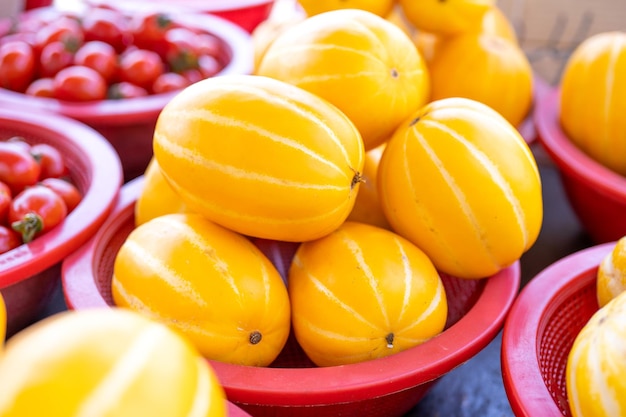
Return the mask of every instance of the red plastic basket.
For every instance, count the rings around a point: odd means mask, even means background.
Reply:
[[[448,296],[449,314],[446,330],[442,334],[419,346],[388,357],[357,364],[322,368],[314,367],[292,337],[278,359],[269,367],[240,366],[211,361],[230,400],[254,416],[326,416],[351,415],[389,417],[402,415],[411,409],[441,376],[470,359],[484,348],[497,334],[518,291],[520,282],[519,262],[484,280],[464,280],[442,275]],[[112,215],[94,238],[64,262],[62,283],[68,307],[74,309],[94,308],[113,305],[110,287],[113,264],[117,251],[134,227],[134,203],[143,185],[143,176],[128,183],[123,187],[117,207]],[[253,240],[272,259],[279,271],[285,274],[297,244],[262,240]]]
[[[605,167],[588,156],[574,145],[563,131],[560,125],[558,112],[559,107],[560,93],[558,89],[554,89],[537,103],[534,113],[534,118],[539,141],[558,168],[563,186],[570,204],[584,228],[596,243],[603,243],[617,240],[626,234],[626,177],[620,175]]]
[[[120,161],[115,151],[103,137],[93,130],[73,120],[49,114],[41,114],[5,108],[0,102],[0,139],[6,139],[12,136],[22,136],[29,143],[46,143],[54,146],[62,152],[74,183],[83,194],[82,201],[61,224],[29,243],[0,255],[0,291],[6,303],[8,324],[7,335],[11,335],[33,321],[46,304],[60,278],[61,261],[89,239],[105,220],[114,206],[122,181],[122,170]]]
[[[524,287],[514,304],[505,322],[502,341],[501,356],[503,379],[506,393],[515,415],[519,417],[554,417],[571,416],[566,393],[565,374],[567,359],[575,338],[589,319],[598,309],[596,294],[596,272],[601,261],[613,248],[616,242],[610,242],[579,251],[556,262],[542,271]]]

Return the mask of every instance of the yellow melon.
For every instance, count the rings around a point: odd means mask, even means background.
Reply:
[[[170,101],[160,113],[154,133],[154,154],[164,176],[191,211],[200,213],[218,224],[246,235],[282,241],[302,241],[318,238],[332,231],[344,221],[352,209],[358,190],[364,155],[364,144],[358,131],[347,116],[325,100],[296,86],[271,78],[252,75],[230,75],[207,79],[189,86]]]
[[[355,9],[364,10],[375,14],[379,16],[386,16],[391,10],[395,3],[395,0],[298,0],[297,2],[302,8],[308,16],[311,16],[330,11],[342,9]]]
[[[454,35],[468,31],[472,27],[478,26],[486,13],[496,4],[496,0],[397,0],[408,20],[419,30],[429,32],[434,34],[447,36]]]
[[[612,250],[603,259],[598,268],[597,275],[597,294],[598,302],[601,307],[605,305],[612,299],[626,290],[626,237],[622,237],[615,244]]]

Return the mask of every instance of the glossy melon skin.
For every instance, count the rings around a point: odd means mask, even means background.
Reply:
[[[3,349],[2,348],[6,334],[7,319],[6,314],[6,306],[1,293],[0,296],[0,349]]]
[[[200,352],[208,359],[250,366],[267,366],[278,356],[288,337],[290,325],[290,306],[287,291],[280,275],[271,262],[249,239],[209,221],[201,215],[189,213],[160,216],[134,229],[120,248],[115,260],[112,282],[112,294],[116,305],[126,307],[167,324],[189,338]]]
[[[292,305],[293,327],[297,340],[310,359],[319,366],[332,366],[365,361],[394,354],[417,345],[437,335],[443,330],[447,315],[447,302],[443,284],[431,261],[419,248],[393,232],[364,223],[347,222],[334,232],[318,240],[301,244],[296,253],[288,274],[289,295]]]
[[[624,377],[626,370],[626,363],[623,358],[626,346],[626,293],[622,293],[610,301],[596,312],[583,328],[576,338],[568,356],[566,371],[566,387],[570,409],[573,417],[609,417],[626,415],[626,381]]]
[[[258,74],[281,80],[300,87],[327,100],[338,108],[352,120],[362,136],[366,150],[373,149],[387,140],[403,119],[428,101],[430,94],[430,80],[425,63],[411,39],[401,28],[384,18],[363,10],[343,9],[323,13],[309,18],[281,34],[266,51],[258,69]]]
[[[559,117],[561,125],[570,140],[597,162],[622,175],[626,175],[626,116],[626,93],[626,32],[602,32],[589,37],[578,46],[568,60],[561,81]]]
[[[225,394],[209,364],[187,340],[165,326],[125,309],[99,309],[62,312],[32,325],[14,336],[8,341],[0,362],[0,417],[42,416],[63,417],[73,416],[134,417],[141,415],[176,417],[200,416],[205,417],[225,417],[227,413]]]
[[[458,277],[474,279],[487,277],[512,264],[536,241],[542,224],[543,208],[540,177],[534,156],[517,130],[493,109],[476,101],[462,98],[449,98],[430,103],[403,124],[387,144],[379,166],[378,179],[379,193],[384,212],[394,231],[410,240],[427,254],[439,270]]]
[[[189,86],[169,102],[160,114],[154,133],[154,154],[164,176],[190,209],[227,228],[249,236],[286,241],[303,241],[318,238],[337,228],[345,219],[351,210],[358,191],[360,173],[363,167],[364,149],[362,138],[352,122],[340,111],[326,101],[300,88],[275,79],[252,75],[233,75],[207,79]]]
[[[439,35],[446,36],[456,35],[469,30],[473,27],[479,25],[485,13],[496,5],[496,0],[397,0],[407,18],[417,29]]]
[[[385,16],[389,13],[395,4],[395,0],[298,0],[298,4],[302,7],[308,16],[311,16],[330,11],[341,9],[358,9],[367,11],[375,14],[379,16]]]
[[[600,307],[604,306],[611,300],[626,290],[626,237],[623,237],[616,242],[612,251],[606,255],[598,267],[596,284],[598,303]]]

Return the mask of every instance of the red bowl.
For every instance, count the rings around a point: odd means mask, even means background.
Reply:
[[[543,99],[547,93],[551,92],[551,86],[541,77],[535,74],[533,78],[533,106],[528,115],[517,128],[521,135],[525,140],[527,144],[531,145],[535,143],[537,138],[537,134],[533,118],[533,110],[537,103]]]
[[[153,95],[145,97],[117,100],[105,100],[87,103],[79,103],[65,102],[50,98],[34,97],[0,88],[0,101],[15,107],[43,110],[69,117],[85,123],[99,132],[112,144],[120,157],[124,171],[125,182],[144,172],[152,156],[152,143],[154,127],[159,113],[165,105],[177,92]],[[247,74],[252,72],[252,47],[250,35],[236,25],[220,17],[201,14],[177,13],[171,16],[177,21],[203,30],[214,35],[221,40],[222,61],[228,63],[217,76],[229,74]],[[46,19],[53,19],[61,12],[52,6],[27,12],[29,14],[35,13]],[[85,13],[67,11],[63,13]]]
[[[591,317],[599,309],[596,297],[596,272],[601,261],[612,249],[616,242],[609,242],[576,252],[552,264],[537,275],[524,287],[514,304],[505,322],[502,339],[501,358],[503,380],[506,393],[515,415],[519,417],[571,417],[566,391],[565,376],[568,355],[577,335]]]
[[[520,269],[518,262],[485,280],[464,280],[442,275],[448,297],[449,313],[446,329],[442,334],[419,346],[388,357],[357,364],[320,368],[312,366],[293,337],[271,367],[256,367],[240,366],[211,361],[230,400],[254,416],[327,416],[350,415],[391,417],[402,415],[414,407],[440,377],[471,358],[483,349],[497,334],[518,291],[520,283]],[[143,184],[142,176],[123,186],[116,209],[93,239],[64,261],[62,269],[62,283],[67,306],[73,310],[114,305],[110,288],[113,264],[117,251],[134,227],[134,204]],[[297,244],[262,240],[253,240],[275,264],[284,277]]]
[[[163,8],[167,9],[178,8],[182,8],[192,10],[197,12],[215,15],[225,19],[238,25],[245,30],[250,33],[263,21],[269,17],[275,1],[273,0],[182,0],[174,2],[170,0],[85,0],[86,4],[111,7],[121,10],[131,10],[139,7],[143,8],[147,7],[155,9]]]
[[[17,135],[22,136],[31,144],[46,143],[54,146],[62,152],[74,183],[83,195],[82,201],[66,218],[61,224],[26,244],[0,255],[0,291],[7,306],[7,336],[11,335],[33,321],[46,305],[53,293],[53,289],[60,279],[61,261],[90,238],[110,214],[122,184],[122,170],[120,161],[114,149],[100,134],[76,121],[51,114],[21,111],[5,108],[0,103],[0,138],[4,139]]]
[[[227,406],[227,417],[251,417],[250,414],[249,414],[239,407],[234,404],[228,401]]]
[[[626,234],[626,178],[605,167],[588,156],[573,144],[562,130],[559,120],[559,107],[560,93],[558,89],[554,89],[537,103],[534,113],[534,120],[538,135],[538,140],[559,170],[561,181],[570,204],[582,225],[595,243],[603,243],[617,240]]]

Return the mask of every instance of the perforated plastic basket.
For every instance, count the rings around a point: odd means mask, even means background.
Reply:
[[[254,416],[362,416],[390,417],[403,415],[415,405],[441,376],[473,357],[493,339],[500,329],[519,288],[520,280],[519,262],[485,280],[464,280],[442,275],[448,297],[449,313],[447,328],[442,334],[419,346],[388,357],[357,364],[320,368],[313,366],[292,337],[277,360],[269,367],[240,366],[211,361],[230,400]],[[63,288],[69,308],[80,309],[113,305],[110,286],[114,259],[120,246],[134,227],[134,203],[141,189],[143,176],[124,186],[116,210],[97,235],[91,241],[65,261],[63,265]],[[253,240],[273,261],[282,274],[286,271],[296,247],[293,243]]]
[[[565,371],[569,352],[577,335],[590,318],[599,309],[596,297],[596,274],[599,263],[612,249],[616,242],[610,242],[574,253],[554,263],[541,272],[526,285],[515,302],[505,322],[502,343],[502,368],[505,390],[515,415],[519,417],[542,417],[571,416],[568,403],[565,382]]]

